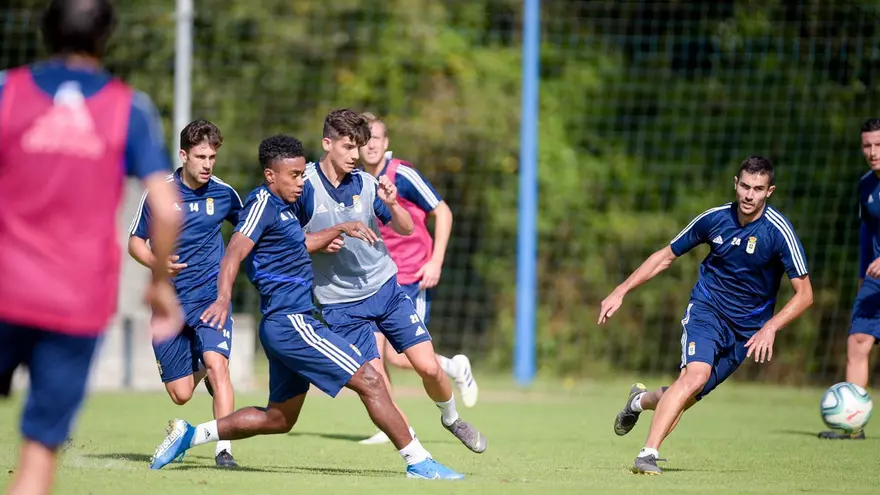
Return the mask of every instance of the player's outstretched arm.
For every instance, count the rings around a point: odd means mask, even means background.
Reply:
[[[233,283],[238,273],[241,262],[246,258],[253,248],[255,244],[253,240],[243,233],[237,231],[233,234],[227,247],[226,252],[221,262],[217,285],[218,295],[216,301],[203,312],[200,319],[214,328],[220,328],[227,320]]]
[[[607,297],[602,302],[598,322],[600,325],[606,322],[619,308],[622,305],[623,299],[628,292],[651,279],[669,267],[677,257],[673,252],[671,246],[667,245],[666,247],[654,253],[649,257],[622,283]]]
[[[813,303],[813,293],[810,279],[808,275],[803,275],[802,277],[792,278],[791,281],[795,294],[783,308],[769,320],[762,327],[745,345],[748,349],[747,358],[754,354],[756,362],[769,361],[772,357],[772,348],[776,332],[783,328],[804,313]]]
[[[371,244],[380,241],[378,235],[361,221],[350,221],[316,232],[306,234],[306,247],[309,254],[319,251],[334,252],[338,252],[344,244],[343,234],[353,238],[360,239]]]

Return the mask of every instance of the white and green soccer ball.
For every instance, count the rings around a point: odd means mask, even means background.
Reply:
[[[872,414],[873,402],[866,390],[856,384],[845,382],[841,382],[832,386],[823,394],[820,409],[823,421],[830,429],[849,434],[862,430],[868,422]]]

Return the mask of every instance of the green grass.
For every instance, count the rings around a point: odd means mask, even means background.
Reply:
[[[397,374],[399,404],[409,416],[425,447],[439,460],[467,474],[467,479],[454,485],[455,494],[518,493],[708,493],[876,493],[878,437],[858,442],[820,441],[814,435],[823,427],[817,410],[821,389],[784,389],[731,383],[725,384],[687,414],[660,452],[669,459],[662,477],[640,477],[627,471],[646,436],[651,413],[646,413],[631,435],[619,439],[612,431],[612,422],[628,391],[629,381],[543,383],[523,393],[502,379],[482,381],[480,402],[473,410],[462,410],[463,416],[480,427],[491,441],[484,455],[473,455],[439,426],[438,412],[432,403],[418,393],[414,379]],[[234,453],[243,469],[233,472],[213,468],[213,445],[194,448],[183,462],[157,472],[148,470],[148,458],[161,439],[168,419],[178,416],[197,423],[210,417],[210,399],[203,393],[185,407],[177,407],[159,393],[92,395],[80,419],[72,448],[64,454],[56,494],[145,494],[242,493],[251,494],[328,493],[389,494],[416,490],[420,493],[449,493],[449,482],[429,482],[404,479],[402,462],[392,446],[359,446],[355,441],[375,431],[357,399],[347,394],[333,400],[312,391],[298,424],[290,434],[234,442]],[[16,452],[19,403],[16,399],[0,406],[0,469],[10,479]],[[238,396],[237,406],[265,403],[264,393]],[[651,388],[664,383],[648,381]]]

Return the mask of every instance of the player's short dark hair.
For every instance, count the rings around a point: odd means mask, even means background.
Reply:
[[[769,185],[774,185],[774,169],[771,161],[767,158],[760,156],[751,156],[742,161],[737,176],[737,177],[741,179],[743,173],[758,175],[767,175],[769,178]]]
[[[880,131],[880,118],[869,118],[862,124],[861,128],[861,132],[863,133]]]
[[[369,123],[365,117],[349,109],[339,109],[331,112],[325,119],[323,129],[323,137],[333,140],[349,137],[358,147],[364,146],[370,139],[371,135]]]
[[[51,55],[69,54],[78,53],[99,57],[103,56],[107,42],[115,26],[116,20],[114,9],[108,0],[51,0],[43,15],[41,23],[41,29],[45,45]]]
[[[305,156],[302,143],[299,139],[288,135],[280,134],[264,139],[259,146],[259,162],[264,169],[268,168],[277,160],[291,159]]]
[[[205,141],[216,150],[222,146],[223,142],[223,137],[218,127],[214,124],[206,120],[199,119],[190,123],[181,130],[180,135],[180,149],[187,151]]]

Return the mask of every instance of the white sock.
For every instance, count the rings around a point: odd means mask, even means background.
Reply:
[[[416,434],[413,428],[411,427],[409,427],[409,431],[411,435],[411,436],[414,440],[416,438]]]
[[[438,354],[436,355],[440,365],[443,370],[449,377],[453,379],[457,377],[460,372],[457,364],[451,359],[444,356]]]
[[[643,392],[639,394],[631,401],[630,408],[635,412],[642,412],[643,410],[641,403],[641,399],[645,394],[645,392]]]
[[[220,454],[224,450],[231,454],[232,452],[231,445],[231,441],[227,440],[221,440],[216,443],[215,449],[215,456]]]
[[[203,423],[195,427],[195,433],[192,438],[191,446],[195,446],[218,441],[220,440],[217,428],[217,421],[214,420],[209,422]]]
[[[418,439],[414,438],[406,447],[398,451],[408,465],[414,465],[424,461],[425,460],[431,458],[431,454],[421,445]]]
[[[649,448],[642,448],[640,452],[637,457],[642,458],[642,457],[646,457],[652,454],[655,458],[659,458],[659,453],[657,449]]]
[[[444,402],[435,402],[436,406],[441,409],[441,419],[444,425],[449,426],[459,418],[455,405],[455,400],[453,395],[448,401]]]

